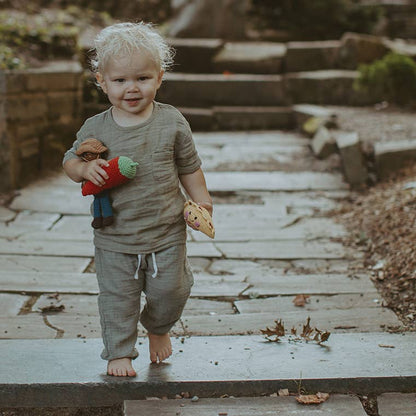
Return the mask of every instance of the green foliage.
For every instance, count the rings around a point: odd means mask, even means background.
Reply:
[[[4,45],[0,45],[0,70],[21,69],[25,68],[25,63],[23,59],[16,56],[11,48]]]
[[[362,6],[359,0],[252,0],[252,6],[250,12],[259,29],[274,29],[288,32],[292,40],[335,39],[340,37],[344,32],[349,31],[363,33],[370,33],[375,24],[381,16],[381,9],[374,6]]]
[[[77,28],[67,24],[61,19],[48,19],[48,15],[29,15],[21,13],[13,13],[9,12],[0,13],[0,43],[17,49],[28,48],[32,50],[37,49],[45,53],[49,53],[53,50],[61,49],[66,50],[68,54],[73,54],[75,51],[78,32]]]
[[[408,105],[416,101],[416,64],[413,59],[404,55],[391,52],[381,59],[367,65],[360,65],[358,69],[359,75],[354,85],[357,90],[363,91],[371,95],[375,100],[383,100],[402,105]]]
[[[39,66],[44,60],[55,59],[64,59],[71,58],[78,53],[78,37],[81,30],[94,26],[103,27],[113,22],[108,13],[95,11],[91,9],[82,9],[76,6],[70,6],[64,9],[53,8],[37,10],[8,10],[0,11],[0,45],[4,46],[1,51],[2,59],[1,68],[18,68],[24,60],[28,66]],[[20,61],[19,65],[12,63]]]

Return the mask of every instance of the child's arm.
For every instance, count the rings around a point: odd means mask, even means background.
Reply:
[[[84,180],[89,180],[93,183],[98,186],[103,186],[108,178],[108,175],[102,166],[107,166],[109,165],[107,161],[103,159],[97,159],[87,162],[77,158],[72,158],[64,163],[63,168],[68,177],[75,182],[81,182]]]
[[[191,199],[195,202],[206,208],[211,216],[213,212],[213,206],[211,197],[207,189],[205,178],[202,169],[199,168],[198,170],[190,174],[184,174],[179,176],[180,181],[185,190]]]

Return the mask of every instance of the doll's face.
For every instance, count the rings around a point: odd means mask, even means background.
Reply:
[[[199,227],[201,223],[200,220],[197,215],[196,215],[189,210],[186,210],[184,214],[185,220],[191,225],[192,225],[197,228]]]
[[[85,152],[81,154],[81,157],[83,160],[88,162],[89,161],[97,159],[101,156],[100,155],[99,153],[89,152]]]

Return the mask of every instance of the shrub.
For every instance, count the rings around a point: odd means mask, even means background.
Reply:
[[[410,57],[400,54],[391,52],[381,59],[369,64],[363,64],[358,67],[359,76],[355,82],[354,87],[369,94],[374,100],[383,100],[405,106],[416,102],[416,63]]]
[[[18,69],[22,69],[26,67],[24,60],[21,58],[16,56],[14,52],[11,48],[4,45],[0,45],[0,70]]]
[[[381,16],[381,8],[373,6],[362,6],[360,0],[283,0],[279,1],[273,0],[252,0],[250,14],[259,29],[274,29],[287,31],[292,40],[334,39],[338,38],[346,31],[365,33],[370,33]]]

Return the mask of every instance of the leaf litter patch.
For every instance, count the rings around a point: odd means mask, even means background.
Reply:
[[[364,253],[364,259],[354,272],[363,272],[370,273],[371,278],[384,300],[382,306],[387,307],[394,311],[403,323],[403,327],[385,328],[391,332],[406,330],[416,331],[416,251],[414,247],[416,239],[416,166],[404,169],[387,180],[363,191],[351,194],[349,198],[345,200],[341,209],[332,213],[335,220],[343,224],[349,231],[349,236],[342,239],[343,244],[351,247]]]

